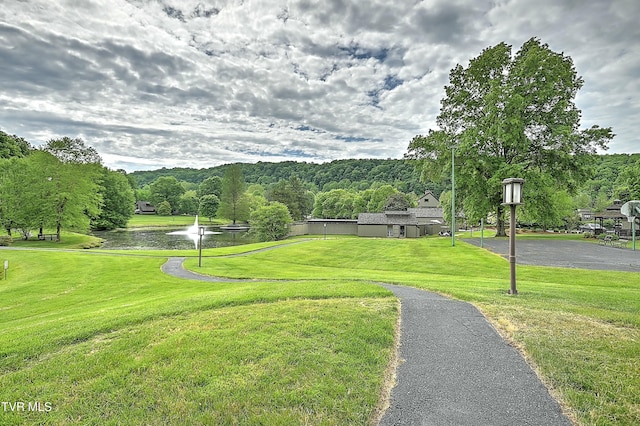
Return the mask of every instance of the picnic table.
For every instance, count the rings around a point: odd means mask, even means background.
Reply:
[[[599,244],[601,245],[614,247],[619,248],[626,248],[629,242],[629,240],[625,239],[616,239],[611,235],[606,235],[605,237],[599,240]]]

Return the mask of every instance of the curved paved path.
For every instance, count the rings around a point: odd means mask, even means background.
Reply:
[[[379,424],[384,426],[409,425],[571,425],[559,406],[517,350],[504,341],[478,310],[469,303],[452,300],[436,294],[415,288],[382,284],[401,300],[401,340],[399,352],[400,363],[396,372],[396,385],[392,390],[389,406]],[[183,269],[184,258],[170,258],[161,268],[166,273],[180,278],[214,282],[246,282],[247,280],[228,279],[202,275]]]
[[[392,392],[390,406],[379,424],[384,426],[409,425],[571,425],[559,406],[518,351],[504,340],[473,305],[414,288],[390,285],[384,285],[402,301],[400,363],[397,370],[397,383]]]

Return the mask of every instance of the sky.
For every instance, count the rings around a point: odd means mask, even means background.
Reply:
[[[524,42],[535,36],[552,50],[570,56],[584,83],[575,100],[582,112],[581,129],[596,125],[612,128],[615,135],[608,153],[640,153],[640,139],[636,126],[640,112],[640,1],[632,0],[238,0],[1,0],[0,15],[0,130],[22,137],[35,146],[64,136],[80,138],[99,152],[108,167],[130,171],[177,167],[202,168],[237,162],[276,162],[288,160],[314,162],[361,158],[402,158],[412,137],[434,129],[451,68],[466,65],[486,48],[506,41],[515,55]]]

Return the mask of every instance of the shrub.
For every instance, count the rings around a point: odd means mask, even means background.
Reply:
[[[13,240],[11,236],[0,236],[0,246],[8,246],[12,244],[13,242]]]

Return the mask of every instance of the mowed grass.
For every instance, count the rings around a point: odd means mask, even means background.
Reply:
[[[252,254],[246,257],[204,258],[202,268],[198,268],[196,258],[186,260],[187,267],[197,272],[226,277],[272,279],[351,279],[383,281],[423,288],[471,302],[480,308],[504,335],[522,349],[554,394],[580,423],[586,425],[640,425],[640,273],[634,273],[522,266],[517,269],[519,294],[516,298],[506,294],[509,284],[509,269],[507,260],[459,240],[454,248],[450,246],[450,238],[413,240],[370,239],[319,240]]]
[[[48,411],[10,410],[11,404],[0,411],[1,425],[44,424],[281,424],[367,424],[374,418],[385,380],[385,372],[394,351],[394,335],[399,305],[389,292],[377,285],[349,280],[231,283],[206,283],[178,279],[164,275],[159,268],[166,259],[102,254],[7,250],[0,253],[10,262],[9,278],[0,282],[0,402],[34,404]]]
[[[478,306],[505,336],[521,348],[556,395],[581,424],[640,424],[640,274],[635,273],[518,266],[518,297],[506,295],[510,280],[507,260],[460,241],[452,248],[447,237],[413,240],[337,238],[307,241],[298,239],[266,251],[253,251],[270,246],[262,244],[204,251],[203,268],[198,268],[194,250],[185,265],[198,273],[263,280],[244,283],[204,283],[177,279],[161,274],[160,266],[168,252],[138,253],[145,256],[24,251],[1,251],[10,262],[9,279],[0,283],[0,401],[51,402],[52,412],[0,412],[0,424],[367,424],[374,418],[387,366],[393,352],[394,326],[398,313],[395,298],[372,281],[382,281],[425,288],[471,302]],[[247,257],[222,257],[247,251]]]

